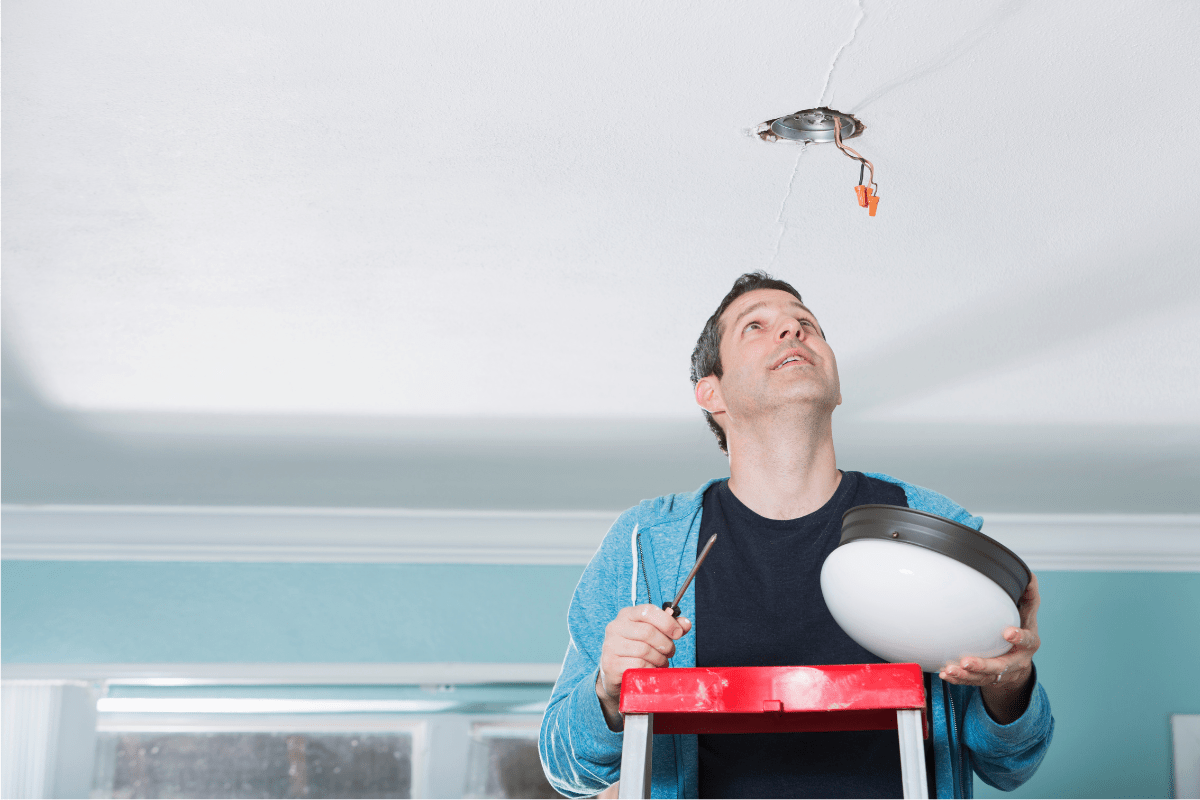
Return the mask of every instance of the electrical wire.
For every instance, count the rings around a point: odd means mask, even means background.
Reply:
[[[846,146],[843,142],[841,136],[841,121],[835,113],[833,117],[836,146],[845,154],[852,159],[857,160],[870,171],[870,180],[869,185],[876,191],[878,187],[874,180],[874,171],[873,164],[856,151]],[[862,173],[860,168],[860,185],[862,185]]]

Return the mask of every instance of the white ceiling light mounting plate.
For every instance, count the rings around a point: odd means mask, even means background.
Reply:
[[[769,141],[784,139],[800,142],[823,143],[832,143],[835,139],[835,117],[841,121],[843,140],[854,138],[861,135],[866,127],[852,115],[824,107],[818,107],[799,111],[767,122],[760,126],[759,136]]]

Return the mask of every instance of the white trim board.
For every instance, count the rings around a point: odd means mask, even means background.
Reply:
[[[1200,514],[1089,515],[985,514],[983,532],[1013,550],[1034,570],[1200,572]]]
[[[416,738],[423,733],[426,726],[425,719],[411,715],[383,712],[357,713],[342,712],[310,714],[298,713],[276,714],[224,714],[128,713],[105,711],[100,709],[95,730],[101,733],[179,733],[192,734],[210,732],[288,732],[359,733],[373,732],[384,733],[406,733]]]
[[[6,663],[0,669],[4,681],[50,680],[79,682],[101,681],[109,684],[158,686],[231,685],[401,685],[527,683],[554,684],[562,667],[560,663],[541,663],[402,662],[398,663],[84,663],[80,664]]]
[[[1171,716],[1172,740],[1172,756],[1174,780],[1174,798],[1193,798],[1200,797],[1200,714],[1176,714]]]
[[[526,564],[584,564],[590,559],[617,514],[608,512],[468,511],[385,509],[169,506],[2,506],[3,554],[4,559],[43,560],[225,561]]]
[[[588,511],[481,511],[390,509],[171,506],[38,506],[4,505],[1,510],[3,529],[2,555],[4,559],[55,560],[531,564],[583,565],[590,559],[618,512]],[[996,514],[985,514],[984,532],[1013,549],[1035,570],[1150,571],[1200,571],[1200,514]]]

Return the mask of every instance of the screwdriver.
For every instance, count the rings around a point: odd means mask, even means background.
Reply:
[[[662,608],[665,611],[670,609],[673,617],[679,617],[681,613],[679,608],[679,604],[701,565],[711,549],[717,538],[718,534],[713,534],[697,559],[695,564],[687,577],[675,598],[674,601],[664,602]]]

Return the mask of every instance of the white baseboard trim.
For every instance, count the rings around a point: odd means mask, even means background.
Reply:
[[[496,663],[432,662],[428,663],[107,663],[71,664],[5,663],[0,668],[0,676],[5,681],[35,681],[105,682],[109,684],[166,686],[181,685],[399,685],[527,683],[554,683],[562,665],[558,663]]]
[[[583,565],[590,559],[618,512],[465,511],[380,509],[156,506],[5,506],[1,508],[3,536],[0,552],[5,560],[56,560],[418,563],[561,565]],[[1014,550],[1035,570],[1134,571],[1200,571],[1200,514],[995,514],[985,514],[984,532]]]

